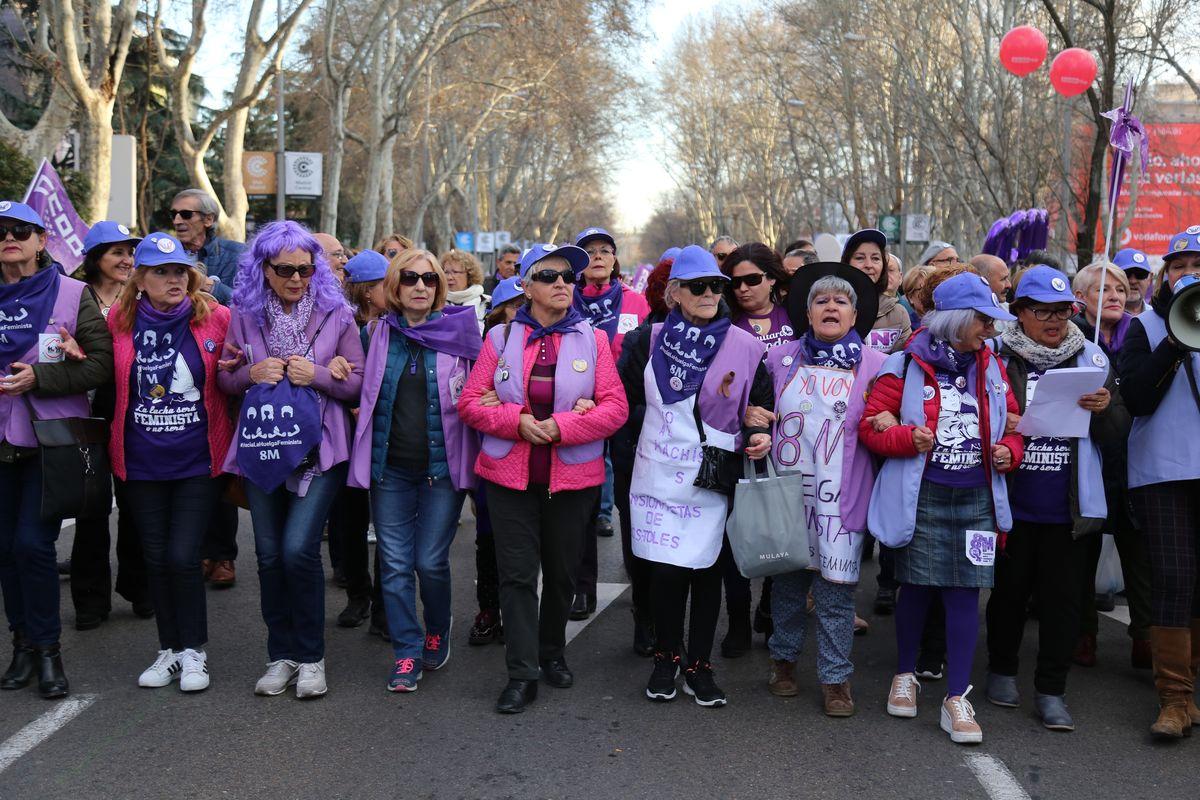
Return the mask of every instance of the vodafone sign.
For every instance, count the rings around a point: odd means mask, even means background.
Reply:
[[[1138,182],[1135,213],[1129,227],[1125,230],[1119,243],[1114,243],[1114,251],[1122,247],[1135,247],[1153,255],[1164,254],[1171,237],[1191,225],[1200,224],[1200,123],[1156,123],[1146,125],[1151,155],[1150,165],[1145,173],[1137,176]],[[1127,177],[1122,187],[1118,209],[1118,219],[1122,219],[1131,199],[1130,194],[1131,178]],[[1097,249],[1103,249],[1103,230],[1098,232]]]

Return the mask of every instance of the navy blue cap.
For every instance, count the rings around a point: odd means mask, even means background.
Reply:
[[[578,234],[575,240],[575,245],[582,248],[589,242],[596,239],[600,239],[608,242],[613,247],[615,252],[617,246],[615,240],[610,233],[601,228],[595,227],[589,227]]]
[[[347,261],[344,267],[350,283],[360,283],[384,279],[389,265],[388,258],[374,250],[364,250]]]
[[[933,294],[935,310],[941,311],[963,309],[971,309],[1000,321],[1012,321],[1017,318],[1002,308],[996,295],[991,290],[988,281],[974,272],[965,272],[946,280],[935,289]],[[1021,282],[1024,287],[1024,277]]]
[[[7,201],[0,201],[0,218],[8,218],[34,225],[45,231],[45,225],[42,219],[34,209],[23,202]]]
[[[669,259],[673,259],[677,257],[681,249],[678,247],[670,247],[662,253],[659,259],[659,262]]]
[[[499,282],[493,291],[491,297],[491,308],[496,308],[512,299],[523,295],[523,290],[520,278],[514,275]]]
[[[1193,225],[1172,237],[1167,252],[1163,257],[1164,261],[1185,253],[1200,253],[1200,225]]]
[[[566,259],[576,274],[586,269],[590,262],[590,258],[582,248],[574,245],[564,245],[560,246],[549,243],[537,243],[523,253],[519,263],[519,273],[521,277],[525,277],[533,266],[544,259],[552,257],[558,257]]]
[[[1069,282],[1062,272],[1047,265],[1039,264],[1027,270],[1022,276],[1015,294],[1015,299],[1027,298],[1036,302],[1049,304],[1065,302],[1075,304],[1077,301],[1071,291]]]
[[[185,250],[180,241],[170,234],[155,232],[142,239],[135,249],[134,254],[134,264],[135,268],[173,264],[179,264],[191,267],[196,267],[195,258]]]
[[[886,250],[887,242],[887,236],[877,229],[868,228],[860,230],[851,235],[843,247],[841,261],[847,264],[849,259],[861,244],[869,242],[877,245],[882,253]]]
[[[103,220],[93,224],[83,238],[83,248],[85,253],[91,252],[96,247],[122,242],[131,242],[136,243],[141,241],[141,237],[132,234],[129,228],[123,224],[115,221]]]
[[[1131,270],[1140,270],[1148,274],[1150,271],[1148,258],[1144,252],[1134,248],[1124,248],[1116,253],[1113,259],[1113,264],[1123,270],[1127,272]]]
[[[703,278],[714,277],[728,280],[728,277],[721,272],[714,256],[706,249],[698,245],[688,245],[680,250],[673,262],[669,275],[670,280],[686,281]]]

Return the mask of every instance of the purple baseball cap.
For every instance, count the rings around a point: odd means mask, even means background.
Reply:
[[[165,233],[155,232],[142,239],[135,249],[134,254],[134,268],[172,264],[178,264],[190,267],[196,267],[196,259],[186,251],[177,238]]]
[[[588,242],[598,239],[608,242],[613,248],[615,253],[617,246],[615,240],[610,233],[604,229],[596,227],[589,227],[580,232],[575,239],[575,246],[584,248]]]
[[[344,266],[350,283],[362,283],[384,279],[389,265],[388,258],[374,250],[364,250],[353,257]]]
[[[946,310],[971,309],[999,321],[1012,321],[1017,318],[1002,308],[996,295],[991,290],[988,281],[974,272],[965,272],[951,278],[942,283],[933,292],[935,310],[942,311]]]
[[[136,245],[143,238],[132,234],[129,228],[119,222],[107,220],[103,220],[93,224],[83,238],[83,248],[85,253],[89,252],[99,246],[124,242],[131,242]]]
[[[1134,248],[1124,248],[1116,253],[1113,259],[1113,264],[1126,272],[1134,270],[1140,270],[1148,275],[1150,272],[1148,258],[1144,252]]]
[[[1062,272],[1047,265],[1039,264],[1027,270],[1022,276],[1014,299],[1028,298],[1037,302],[1049,304],[1066,302],[1074,304],[1078,301],[1071,292],[1070,283]]]
[[[25,203],[4,200],[0,202],[0,218],[8,218],[34,225],[45,231],[45,224],[36,211]]]
[[[519,263],[519,273],[522,278],[526,277],[533,266],[546,258],[556,257],[564,258],[570,264],[576,275],[586,269],[590,262],[590,258],[582,248],[574,245],[564,245],[560,246],[549,243],[539,243],[533,245],[523,253]]]
[[[1172,237],[1167,252],[1163,256],[1164,262],[1176,256],[1191,253],[1200,253],[1200,225],[1193,225]]]
[[[702,278],[713,277],[729,280],[721,271],[714,256],[706,249],[698,245],[688,245],[680,250],[673,262],[669,275],[670,280],[687,281]]]

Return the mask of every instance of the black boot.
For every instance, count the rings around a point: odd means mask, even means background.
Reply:
[[[538,680],[528,680],[510,679],[506,687],[500,695],[496,705],[497,712],[505,714],[514,714],[523,712],[527,706],[537,698]]]
[[[639,609],[634,609],[633,613],[635,620],[633,651],[640,656],[647,657],[654,654],[656,642],[656,629],[652,618],[639,614]]]
[[[67,696],[69,687],[68,681],[63,668],[59,643],[54,643],[46,646],[35,646],[34,651],[38,664],[38,689],[41,696],[46,699],[57,699]]]
[[[14,690],[23,688],[29,684],[35,674],[37,664],[32,646],[21,631],[13,631],[13,658],[8,669],[0,679],[0,689],[7,690]]]

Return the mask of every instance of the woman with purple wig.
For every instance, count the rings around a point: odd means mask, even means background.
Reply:
[[[348,407],[357,403],[362,381],[363,349],[353,312],[327,263],[321,246],[308,229],[292,220],[265,225],[240,258],[227,341],[230,346],[217,382],[225,393],[242,398],[242,406],[224,471],[242,475],[254,527],[263,617],[268,629],[268,666],[254,693],[273,697],[295,683],[297,698],[321,697],[327,690],[324,665],[324,578],[320,549],[321,532],[337,492],[346,483],[352,426]]]

